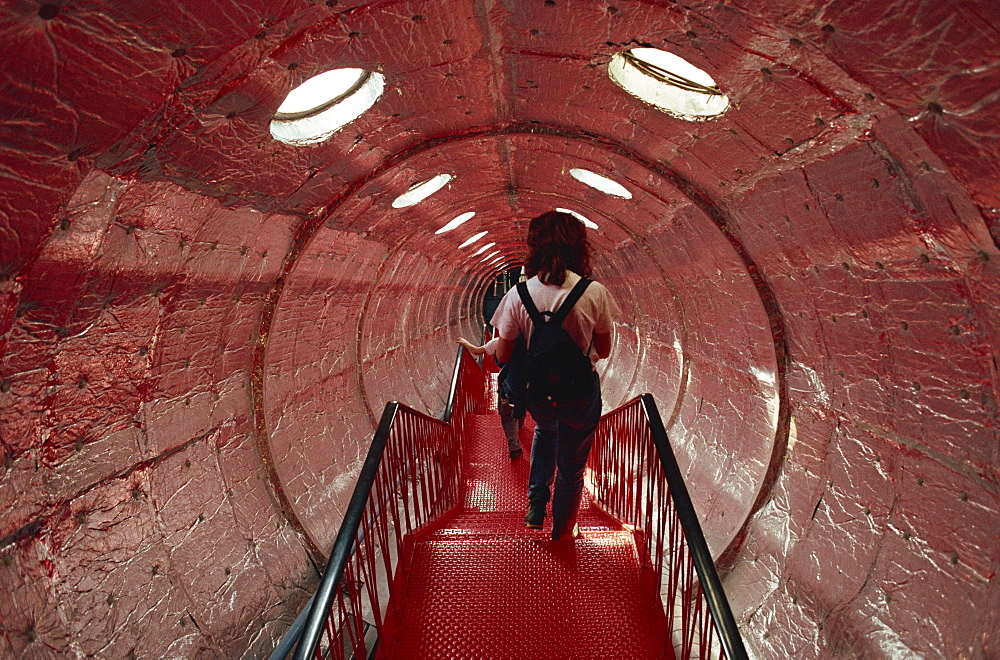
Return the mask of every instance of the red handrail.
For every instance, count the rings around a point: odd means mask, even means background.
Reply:
[[[666,635],[677,658],[746,658],[747,654],[717,573],[652,396],[645,394],[604,415],[597,428],[588,465],[588,486],[596,503],[621,522],[637,529],[637,543],[644,544],[643,561],[655,576],[666,618]]]

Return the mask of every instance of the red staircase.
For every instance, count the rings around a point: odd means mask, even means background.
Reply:
[[[412,535],[402,552],[399,572],[401,621],[388,621],[379,645],[380,658],[663,658],[665,622],[652,572],[642,569],[633,533],[592,505],[586,495],[578,521],[582,536],[572,541],[550,541],[550,518],[542,530],[527,530],[524,525],[530,445],[521,458],[510,461],[497,413],[475,415],[464,436],[464,486],[459,509]]]
[[[581,537],[570,541],[550,541],[550,519],[541,531],[524,528],[531,432],[523,429],[524,456],[511,462],[495,408],[495,375],[479,366],[467,351],[459,351],[446,410],[439,420],[397,402],[387,402],[317,592],[270,658],[282,660],[292,651],[296,660],[384,658],[748,658],[654,400],[647,393],[604,415],[595,433],[580,516]]]

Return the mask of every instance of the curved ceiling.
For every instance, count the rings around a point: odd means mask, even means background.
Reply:
[[[995,648],[997,543],[997,325],[1000,162],[995,131],[1000,38],[986,2],[733,3],[418,1],[14,4],[0,11],[7,63],[1,88],[0,195],[0,435],[6,464],[0,578],[14,598],[0,609],[12,655],[36,645],[83,654],[257,654],[283,631],[341,517],[380,407],[392,398],[437,414],[446,396],[455,335],[479,332],[481,295],[495,274],[520,261],[526,220],[551,207],[569,208],[594,221],[595,270],[627,311],[603,376],[609,406],[650,390],[658,399],[713,550],[730,572],[726,585],[749,644],[761,656],[986,654]],[[384,75],[385,93],[367,112],[320,144],[299,147],[274,140],[269,123],[288,91],[320,72],[347,66]],[[723,116],[702,123],[680,120],[628,94],[607,76],[611,56],[638,45],[667,49],[708,72],[732,102]],[[454,176],[444,188],[411,208],[392,208],[397,195],[441,172]],[[569,176],[579,166],[625,185],[632,199],[606,195]],[[434,232],[468,210],[477,215],[450,232]]]

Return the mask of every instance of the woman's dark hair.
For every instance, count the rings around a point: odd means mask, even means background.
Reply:
[[[558,211],[550,211],[533,218],[529,223],[527,239],[527,256],[525,260],[525,275],[529,278],[538,275],[541,282],[560,286],[564,283],[566,270],[570,270],[584,277],[589,277],[591,273],[590,262],[590,247],[584,225],[572,215]]]

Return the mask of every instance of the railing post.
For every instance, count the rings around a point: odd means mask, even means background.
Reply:
[[[647,393],[641,396],[641,401],[659,457],[664,467],[665,474],[678,517],[681,523],[691,556],[701,582],[704,587],[703,591],[727,657],[736,660],[748,659],[747,653],[703,534],[701,527],[672,449],[661,418],[652,395]]]

